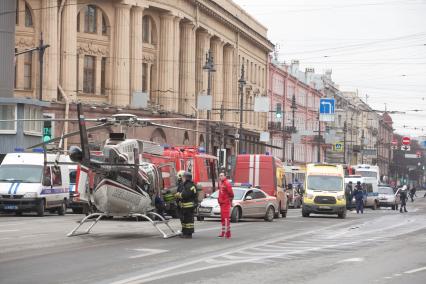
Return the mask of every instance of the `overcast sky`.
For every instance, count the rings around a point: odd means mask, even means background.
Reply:
[[[293,59],[300,59],[301,68],[314,67],[317,73],[322,73],[327,69],[333,69],[332,79],[340,86],[342,91],[358,91],[361,97],[369,103],[374,109],[396,111],[403,111],[417,109],[424,110],[420,112],[410,112],[404,115],[392,115],[397,132],[413,136],[426,135],[426,0],[233,0],[268,28],[268,37],[278,48],[279,60],[288,63]]]

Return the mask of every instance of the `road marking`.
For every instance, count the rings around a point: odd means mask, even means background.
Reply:
[[[415,269],[404,272],[406,274],[410,274],[418,272],[425,270],[426,270],[426,266],[424,267],[422,267]]]
[[[364,261],[364,258],[348,258],[350,259],[345,259],[341,261],[339,261],[339,263],[352,262],[360,262]]]
[[[0,233],[11,232],[16,232],[21,230],[14,229],[12,230],[0,230]]]
[[[398,273],[393,275],[395,277],[399,277],[403,275]]]
[[[167,278],[173,276],[185,274],[193,272],[213,269],[219,267],[228,266],[230,263],[222,263],[215,265],[210,265],[198,268],[192,269],[181,270],[177,272],[171,272],[174,270],[189,266],[190,267],[201,262],[223,257],[229,255],[233,253],[240,252],[244,253],[244,250],[252,247],[254,245],[250,244],[248,245],[239,247],[233,250],[228,251],[216,254],[195,259],[191,261],[181,263],[160,269],[150,272],[126,278],[114,282],[111,284],[137,283],[146,282]],[[340,223],[309,231],[294,234],[285,236],[281,236],[274,239],[266,240],[255,245],[258,247],[266,244],[270,244],[278,241],[282,241],[288,239],[296,238],[300,236],[316,234],[320,231],[333,229],[331,228],[342,226]],[[243,259],[239,261],[232,261],[232,264],[247,263],[247,259]],[[268,255],[263,257],[252,257],[256,260],[260,260],[268,258]],[[278,256],[274,255],[274,259]],[[316,250],[317,248],[313,249]]]
[[[140,248],[142,249],[132,249],[132,251],[142,252],[140,254],[128,257],[130,259],[142,258],[143,257],[154,255],[163,253],[168,252],[168,250],[156,249],[146,249]]]

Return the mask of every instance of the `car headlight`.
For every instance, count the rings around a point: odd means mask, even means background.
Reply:
[[[311,193],[308,193],[306,197],[308,198],[306,199],[311,199],[315,196]]]
[[[337,195],[337,200],[343,200],[345,196],[343,195]]]
[[[26,198],[33,198],[37,197],[37,193],[35,192],[29,192],[25,193],[23,197]]]

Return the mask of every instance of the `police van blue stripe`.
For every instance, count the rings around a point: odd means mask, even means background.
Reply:
[[[19,186],[20,184],[21,183],[17,183],[16,188],[15,186],[14,194],[16,194]]]
[[[8,189],[8,194],[11,194],[12,189],[15,183],[12,183],[10,186],[9,191]]]

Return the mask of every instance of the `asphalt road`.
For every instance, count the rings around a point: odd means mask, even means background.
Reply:
[[[216,239],[220,222],[213,220],[196,223],[196,233],[191,241],[178,238],[163,239],[149,223],[124,220],[106,220],[99,223],[90,235],[71,237],[65,236],[83,216],[70,214],[65,216],[48,215],[42,218],[29,215],[20,217],[5,215],[0,216],[0,283],[213,283],[406,283],[426,283],[426,198],[420,197],[406,207],[410,212],[403,214],[387,209],[373,211],[368,209],[362,216],[351,212],[345,220],[324,216],[302,218],[300,210],[290,210],[287,219],[276,219],[270,223],[259,220],[244,221],[233,225],[233,238],[229,240]],[[171,226],[179,228],[178,222],[174,219]]]

